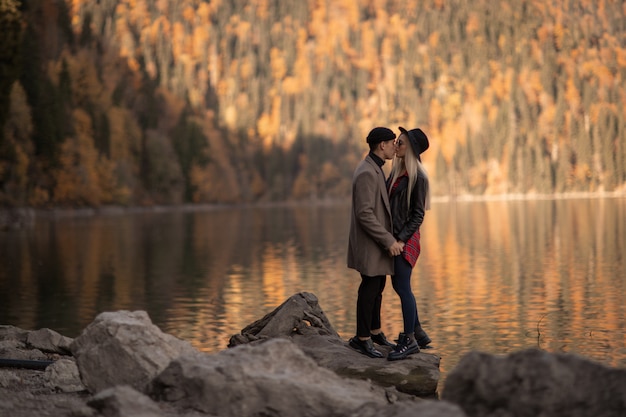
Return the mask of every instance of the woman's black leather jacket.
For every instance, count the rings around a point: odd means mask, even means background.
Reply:
[[[399,184],[389,197],[391,207],[394,237],[400,241],[405,242],[419,229],[424,219],[426,196],[429,186],[427,177],[419,172],[411,197],[411,203],[409,208],[407,200],[408,176],[400,177]],[[388,190],[393,184],[389,184],[392,178],[389,178],[387,186]]]

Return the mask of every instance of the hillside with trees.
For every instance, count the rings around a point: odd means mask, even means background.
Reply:
[[[424,157],[434,195],[553,194],[571,192],[626,192],[626,2],[606,0],[544,0],[496,1],[426,0],[415,2],[392,0],[0,0],[0,206],[63,207],[197,203],[229,203],[348,198],[353,169],[366,152],[365,135],[375,125],[421,127],[432,141]]]

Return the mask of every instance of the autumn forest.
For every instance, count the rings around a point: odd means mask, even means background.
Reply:
[[[434,195],[558,194],[575,192],[626,193],[626,3],[616,0],[423,0],[410,2],[389,0],[0,0],[0,207],[84,207],[200,203],[234,203],[337,199],[349,197],[352,172],[367,151],[365,135],[374,126],[423,128],[432,145],[423,156]]]

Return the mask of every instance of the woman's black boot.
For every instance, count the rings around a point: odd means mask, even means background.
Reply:
[[[425,348],[432,341],[425,331],[420,327],[422,326],[419,326],[415,328],[415,338],[420,348]]]
[[[414,353],[418,353],[420,350],[419,346],[415,339],[411,339],[410,337],[405,334],[401,333],[399,337],[398,343],[394,349],[388,354],[387,359],[391,361],[396,360],[405,359],[409,355]]]

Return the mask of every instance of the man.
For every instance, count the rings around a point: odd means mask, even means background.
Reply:
[[[352,207],[347,266],[360,272],[362,280],[358,291],[357,306],[357,335],[349,340],[350,347],[372,358],[382,358],[383,354],[373,346],[374,342],[380,345],[393,346],[381,331],[381,320],[380,315],[382,296],[386,281],[386,276],[393,274],[393,257],[401,254],[404,244],[395,240],[392,231],[392,220],[389,200],[382,168],[386,160],[392,159],[395,153],[394,140],[396,136],[389,128],[375,127],[366,137],[371,151],[359,164],[354,172],[352,190]]]

